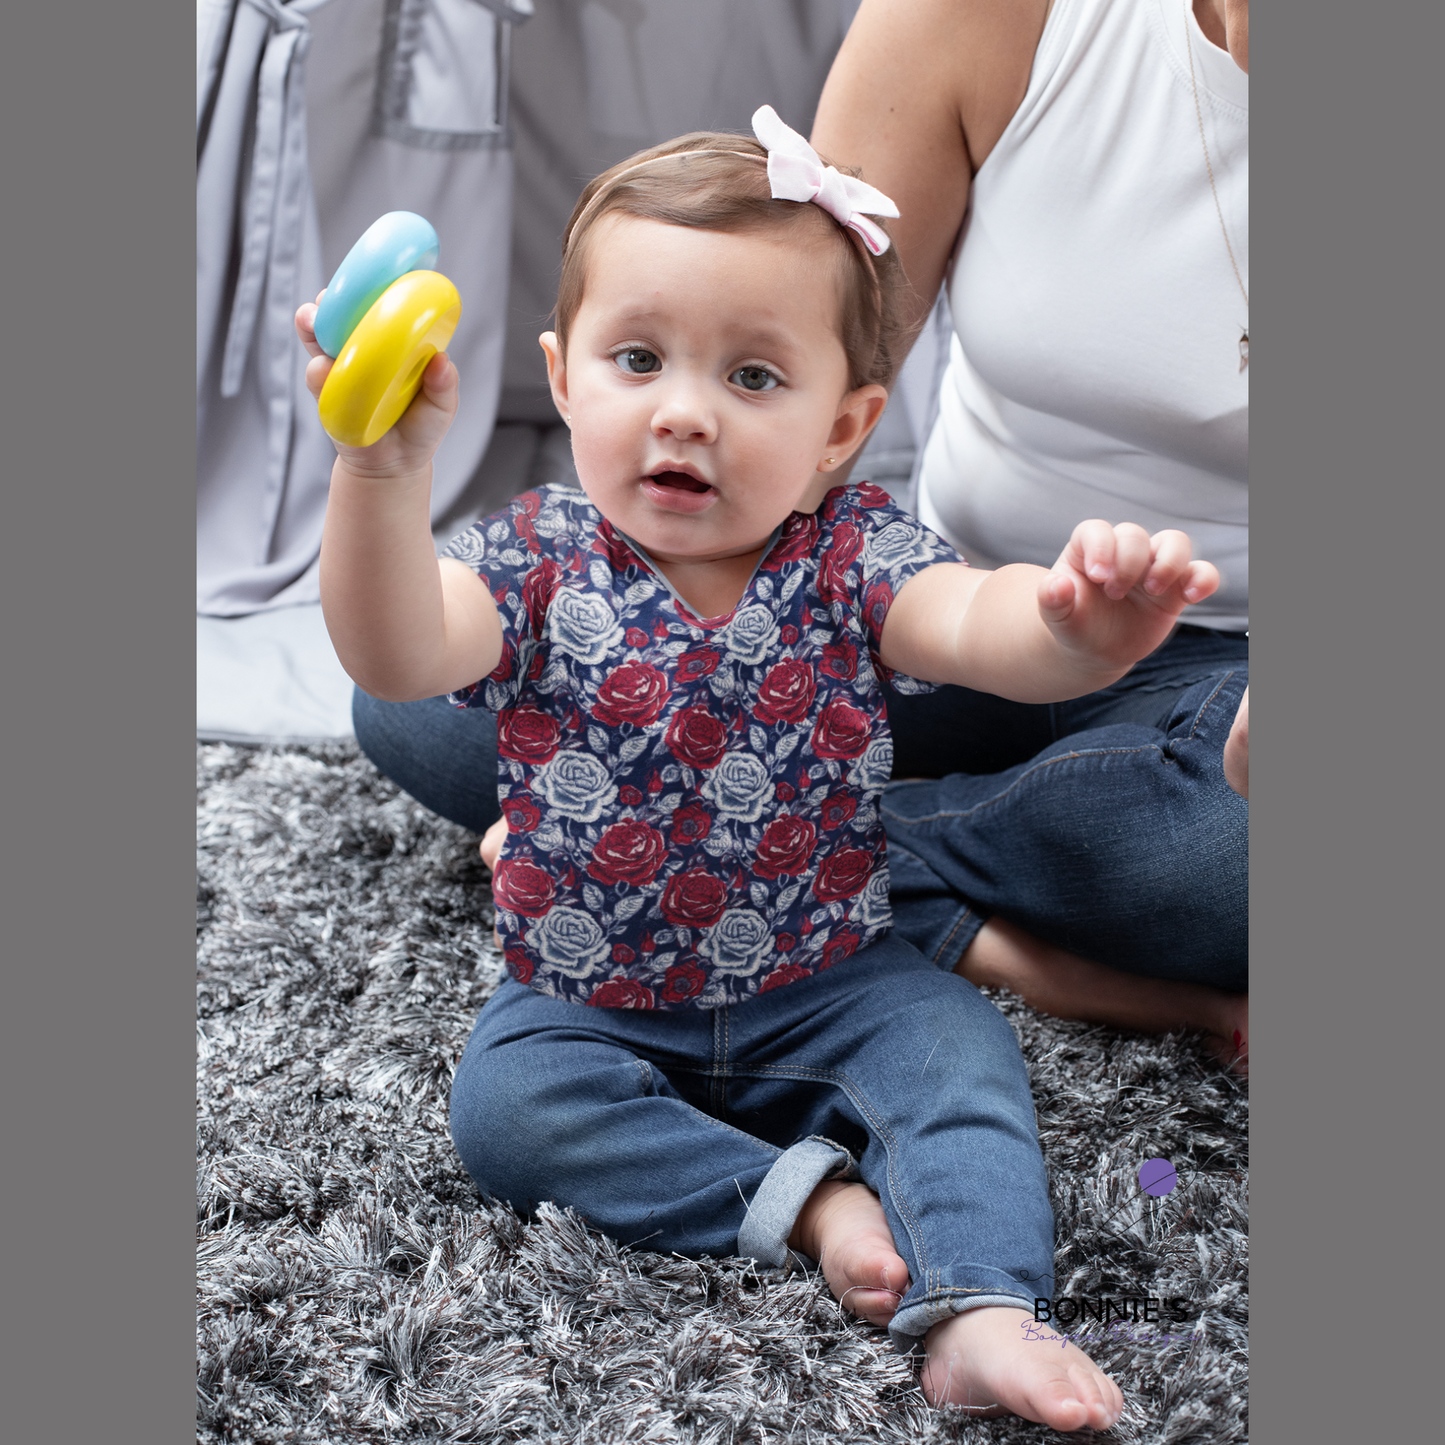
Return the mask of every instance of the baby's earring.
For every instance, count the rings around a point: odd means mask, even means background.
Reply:
[[[835,464],[836,458],[831,456],[824,459],[824,465],[830,467]]]

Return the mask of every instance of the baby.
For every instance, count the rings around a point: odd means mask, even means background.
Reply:
[[[1010,1025],[975,989],[891,934],[885,842],[877,805],[892,763],[880,678],[907,692],[946,681],[1024,701],[1064,700],[1109,685],[1165,639],[1185,606],[1211,595],[1219,579],[1180,533],[1083,522],[1054,566],[977,571],[873,486],[835,484],[880,417],[899,358],[900,266],[876,217],[897,215],[885,196],[823,164],[766,106],[753,120],[761,143],[729,134],[695,134],[636,155],[587,186],[567,231],[555,330],[542,336],[554,399],[569,427],[581,486],[526,494],[434,556],[428,514],[431,459],[458,405],[455,368],[437,355],[412,406],[393,431],[367,450],[338,448],[320,561],[324,612],[339,657],[361,688],[385,700],[440,695],[496,711],[505,836],[494,874],[497,925],[510,974],[481,1014],[453,1082],[451,1132],[479,1189],[524,1209],[543,1199],[575,1207],[606,1234],[666,1253],[817,1261],[838,1299],[909,1347],[922,1340],[926,1396],[988,1413],[1013,1412],[1062,1430],[1111,1425],[1123,1407],[1119,1388],[1079,1350],[1030,1339],[1034,1299],[1052,1294],[1052,1219],[1027,1074]],[[313,393],[328,373],[305,307],[297,314]]]

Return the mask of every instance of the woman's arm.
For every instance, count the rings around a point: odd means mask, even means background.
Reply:
[[[1022,102],[1051,0],[863,0],[830,72],[819,103],[811,143],[833,164],[861,167],[865,179],[896,201],[901,216],[888,227],[915,293],[910,322],[920,328],[933,305],[966,210],[971,180]]]

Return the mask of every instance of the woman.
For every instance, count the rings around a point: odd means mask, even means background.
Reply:
[[[1150,530],[1178,525],[1226,576],[1220,595],[1114,689],[1054,708],[1029,707],[960,692],[890,701],[898,776],[941,780],[894,783],[885,803],[898,925],[930,956],[976,982],[1006,986],[1049,1013],[1143,1029],[1204,1028],[1231,1058],[1247,1051],[1247,242],[1248,0],[1102,0],[864,0],[824,87],[812,140],[821,154],[856,167],[900,207],[891,232],[916,293],[920,326],[946,277],[956,336],[920,478],[919,515],[979,565],[1052,559],[1071,526],[1086,516],[1140,515]]]

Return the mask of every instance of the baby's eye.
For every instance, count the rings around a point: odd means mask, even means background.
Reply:
[[[745,366],[732,373],[729,379],[732,383],[746,390],[757,392],[773,389],[779,384],[778,378],[765,368],[756,366]]]
[[[616,355],[615,360],[620,369],[630,374],[645,374],[660,370],[661,362],[655,353],[642,348],[630,348]]]

